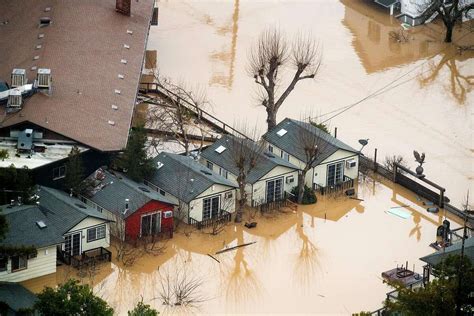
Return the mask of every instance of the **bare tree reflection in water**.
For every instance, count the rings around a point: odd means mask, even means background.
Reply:
[[[261,291],[261,283],[256,274],[250,267],[244,255],[245,247],[240,247],[234,251],[230,251],[219,256],[220,262],[221,288],[225,289],[225,296],[227,301],[231,301],[238,304],[243,302],[250,303],[254,303],[258,301]],[[245,244],[243,226],[236,226],[237,238],[237,245]]]
[[[320,251],[307,235],[304,229],[304,212],[300,211],[297,211],[295,229],[297,236],[301,241],[301,246],[295,262],[294,273],[296,284],[296,286],[304,290],[309,289],[312,282],[315,282],[316,269],[321,267],[318,256]]]
[[[459,49],[454,46],[449,46],[441,54],[441,59],[437,62],[434,60],[437,55],[432,57],[428,64],[429,69],[428,71],[424,70],[420,76],[419,82],[422,87],[435,83],[437,78],[441,81],[441,82],[445,82],[444,87],[454,98],[460,105],[465,104],[467,96],[472,90],[474,83],[474,75],[471,73],[462,74],[462,68],[459,67],[459,62],[462,62],[474,57],[474,53],[467,51],[463,52],[459,47]],[[442,78],[438,78],[443,73],[443,69],[449,72],[449,81]],[[422,75],[427,72],[429,75]]]
[[[417,241],[420,241],[421,237],[421,225],[420,227],[421,218],[420,214],[417,212],[413,212],[413,221],[415,225],[415,227],[410,231],[409,235],[410,237],[414,235],[416,236]]]

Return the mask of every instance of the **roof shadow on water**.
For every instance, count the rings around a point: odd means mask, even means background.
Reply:
[[[454,43],[450,44],[444,43],[444,28],[441,21],[435,21],[426,25],[416,27],[405,30],[401,27],[401,21],[390,15],[388,11],[369,1],[339,0],[344,6],[345,13],[342,23],[353,35],[352,45],[362,64],[367,74],[387,71],[392,68],[400,68],[422,60],[420,67],[413,74],[412,79],[416,78],[422,88],[428,88],[435,84],[446,91],[460,106],[465,103],[467,94],[471,92],[474,84],[474,78],[468,70],[466,61],[474,56],[474,51],[459,49],[459,47],[470,46],[474,44],[468,37],[474,24],[472,20],[456,27],[454,34]]]

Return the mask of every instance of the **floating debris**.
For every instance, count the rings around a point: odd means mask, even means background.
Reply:
[[[407,211],[399,209],[391,209],[387,212],[393,215],[397,216],[404,219],[407,219],[412,215]]]

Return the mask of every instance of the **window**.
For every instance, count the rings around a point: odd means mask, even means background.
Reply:
[[[285,152],[282,150],[281,153],[281,158],[283,158],[285,160],[289,161],[289,154]]]
[[[103,208],[98,205],[96,205],[96,210],[101,213],[103,212]]]
[[[14,256],[12,257],[11,258],[11,262],[12,266],[11,267],[11,271],[14,272],[23,270],[27,268],[27,257],[25,256]]]
[[[268,148],[269,152],[272,153],[273,153],[273,149],[274,150],[272,145],[269,145]]]
[[[91,242],[97,240],[105,238],[106,234],[106,225],[99,225],[101,226],[94,227],[87,230],[87,242]]]
[[[290,175],[292,176],[287,176],[286,179],[286,183],[289,184],[293,183],[294,181],[294,176]]]
[[[53,169],[53,180],[55,180],[60,179],[65,177],[66,171],[66,166],[64,165]]]
[[[0,272],[8,270],[7,269],[8,261],[8,257],[4,256],[6,257],[0,257]]]
[[[213,163],[209,161],[207,161],[207,168],[211,170],[213,170]]]
[[[233,198],[233,193],[231,190],[230,192],[226,192],[225,195],[225,199],[229,199]]]
[[[166,192],[164,190],[160,189],[159,192],[161,195],[165,196],[166,194]]]
[[[220,168],[219,173],[220,175],[227,179],[228,177],[228,171],[222,168]]]
[[[32,253],[28,255],[27,258],[28,259],[33,259],[37,257],[37,253]]]
[[[268,203],[281,200],[283,196],[283,178],[284,177],[273,180],[267,181],[266,184],[266,202]]]

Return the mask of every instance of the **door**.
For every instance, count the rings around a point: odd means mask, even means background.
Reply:
[[[328,166],[327,173],[327,186],[333,186],[339,183],[343,182],[344,172],[344,162],[337,162],[339,163],[332,164]]]
[[[280,178],[272,180],[266,182],[266,201],[267,203],[281,200],[283,196],[283,178]]]
[[[161,230],[161,212],[157,212],[159,213],[148,214],[141,217],[141,221],[140,236],[144,237],[145,236],[155,235],[159,233]]]
[[[73,256],[79,255],[81,252],[81,234],[80,232],[78,233],[70,234],[65,236],[65,252]]]
[[[207,198],[203,200],[203,207],[202,220],[218,217],[220,212],[220,196],[214,196],[216,197]]]

